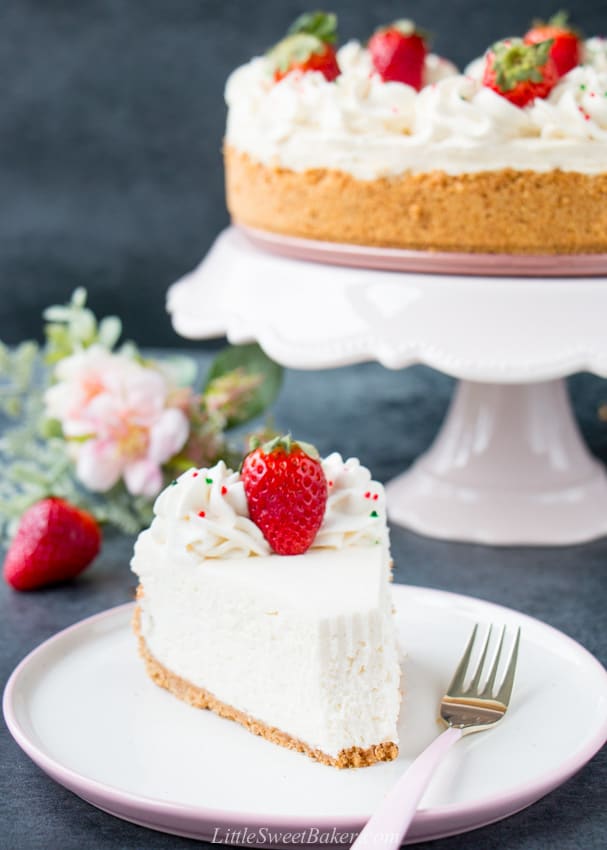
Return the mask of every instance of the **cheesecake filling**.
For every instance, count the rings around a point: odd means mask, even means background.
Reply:
[[[399,682],[400,674],[388,588],[389,562],[381,547],[357,547],[337,552],[314,551],[298,556],[218,560],[172,568],[162,554],[147,550],[145,539],[137,552],[134,565],[143,586],[140,627],[149,651],[160,663],[190,683],[211,692],[219,700],[272,727],[277,728],[332,757],[352,747],[367,748],[386,741],[398,743],[396,725],[400,701]]]

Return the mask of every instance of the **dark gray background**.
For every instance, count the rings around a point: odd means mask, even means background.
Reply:
[[[0,0],[0,337],[11,343],[40,331],[40,310],[50,302],[64,300],[76,285],[87,285],[96,310],[122,314],[128,335],[145,345],[180,345],[162,308],[167,284],[198,261],[228,219],[224,208],[220,149],[224,121],[223,82],[231,69],[276,40],[302,6],[292,2],[206,2],[195,0]],[[394,527],[392,535],[397,581],[452,590],[511,605],[566,631],[606,663],[606,540],[566,549],[494,549],[432,541]],[[277,424],[316,442],[323,454],[337,447],[345,454],[359,455],[383,481],[408,465],[430,442],[443,415],[451,387],[450,380],[422,367],[392,373],[372,363],[324,373],[289,372],[276,409]],[[51,781],[19,750],[0,723],[0,850],[125,850],[197,848],[199,843],[151,832],[100,813]],[[604,752],[562,788],[515,817],[473,833],[418,846],[431,850],[484,850],[491,846],[516,850],[601,850],[607,842],[607,760]],[[127,567],[133,540],[113,536],[93,567],[73,584],[32,594],[16,594],[0,581],[0,685],[23,655],[51,634],[83,617],[132,598],[134,583]],[[363,36],[379,24],[406,13],[436,33],[435,48],[461,63],[481,52],[492,39],[524,29],[531,15],[552,13],[557,3],[536,0],[531,8],[521,0],[490,4],[436,0],[404,3],[358,2],[331,4],[340,14],[343,37]],[[597,420],[596,410],[607,397],[604,381],[577,375],[570,385],[582,428],[593,452],[607,461],[607,427]],[[606,1],[569,3],[577,21],[591,34],[607,24]]]
[[[87,286],[95,309],[122,314],[128,335],[143,345],[180,345],[162,308],[167,285],[199,260],[227,219],[223,198],[221,147],[224,122],[223,86],[229,71],[278,39],[296,14],[315,5],[296,0],[231,1],[187,0],[1,0],[0,5],[0,289],[0,338],[11,343],[40,332],[40,312],[47,304],[64,300],[77,285]],[[524,31],[531,16],[549,16],[560,4],[555,0],[480,3],[473,0],[411,0],[406,3],[358,0],[328,4],[339,14],[342,40],[356,36],[364,39],[376,26],[405,14],[435,33],[434,48],[462,65],[481,52],[493,39]],[[577,23],[591,35],[607,29],[607,0],[581,0],[567,3]]]

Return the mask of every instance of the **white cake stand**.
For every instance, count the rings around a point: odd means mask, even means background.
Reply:
[[[393,370],[420,362],[460,379],[448,415],[432,447],[409,470],[387,484],[390,519],[429,536],[494,544],[573,544],[607,534],[607,475],[585,448],[569,403],[563,377],[582,370],[607,377],[607,257],[509,258],[403,252],[330,245],[244,233],[232,227],[222,233],[201,265],[170,288],[167,304],[177,333],[195,339],[225,335],[235,344],[256,340],[279,364],[300,369],[323,369],[373,359]],[[520,274],[535,276],[505,277],[508,262]],[[426,267],[443,274],[419,273],[426,257]]]

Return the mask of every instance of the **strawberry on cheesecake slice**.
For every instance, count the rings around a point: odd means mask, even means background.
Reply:
[[[230,471],[222,461],[213,468],[187,471],[157,498],[154,523],[137,540],[132,565],[140,580],[135,627],[149,676],[158,684],[196,707],[208,708],[274,743],[302,752],[323,763],[338,767],[365,766],[395,758],[398,752],[397,722],[400,704],[400,674],[389,584],[391,567],[383,488],[355,458],[344,462],[338,453],[321,460],[312,447],[283,438],[255,449],[244,461],[241,473]]]

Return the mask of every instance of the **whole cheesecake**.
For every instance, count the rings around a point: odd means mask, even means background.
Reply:
[[[391,567],[383,488],[358,461],[333,454],[321,462],[328,494],[323,519],[309,550],[297,555],[278,555],[250,517],[242,476],[221,462],[211,469],[187,471],[157,498],[153,523],[137,540],[131,567],[140,579],[134,625],[147,670],[154,682],[195,707],[209,709],[276,744],[297,750],[323,763],[340,768],[366,766],[395,758],[398,753],[397,724],[401,699],[400,672],[389,583]]]
[[[278,73],[275,51],[252,60],[232,73],[226,88],[228,115],[224,149],[228,208],[235,223],[278,234],[332,242],[422,250],[527,254],[607,253],[607,41],[595,37],[579,44],[578,64],[519,106],[506,87],[487,84],[487,58],[472,63],[466,74],[459,74],[451,63],[431,54],[424,54],[419,86],[382,77],[372,48],[351,40],[334,53],[338,70],[329,75],[296,63]],[[528,48],[516,45],[509,55],[519,52],[522,64],[529,63]],[[504,51],[517,40],[506,40]],[[513,87],[519,84],[515,66]]]

